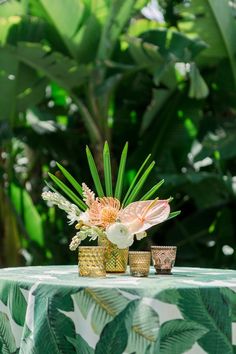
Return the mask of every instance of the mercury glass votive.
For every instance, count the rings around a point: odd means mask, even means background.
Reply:
[[[132,276],[139,277],[147,277],[149,273],[151,256],[151,253],[147,251],[130,251],[129,254],[129,258],[130,272]]]
[[[172,274],[171,271],[173,267],[175,262],[176,256],[177,247],[175,246],[151,246],[151,249],[153,264],[155,268],[157,274]]]
[[[78,259],[79,269],[79,274],[80,276],[89,277],[105,277],[106,275],[106,268],[105,251],[105,247],[101,246],[80,246],[79,249]]]

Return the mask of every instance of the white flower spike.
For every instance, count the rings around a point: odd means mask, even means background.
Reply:
[[[68,200],[58,193],[54,193],[50,191],[46,191],[48,192],[43,192],[42,195],[43,200],[45,200],[49,202],[49,204],[58,206],[61,210],[63,210],[67,213],[67,217],[69,220],[69,225],[71,225],[74,223],[79,221],[81,212],[78,207],[74,204],[70,203]]]

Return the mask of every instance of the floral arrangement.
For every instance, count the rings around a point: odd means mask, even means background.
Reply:
[[[51,191],[42,192],[42,198],[51,205],[55,205],[66,212],[70,225],[76,223],[75,227],[77,231],[70,244],[70,249],[75,250],[85,238],[89,237],[91,241],[104,236],[111,242],[121,249],[131,246],[135,239],[140,240],[147,235],[146,230],[152,227],[178,215],[180,211],[170,213],[170,202],[172,198],[164,200],[159,200],[158,197],[151,199],[164,182],[163,180],[156,184],[138,200],[135,199],[139,196],[147,178],[155,165],[154,161],[149,163],[151,155],[147,157],[137,172],[124,197],[122,199],[124,178],[128,147],[128,143],[126,143],[122,152],[114,192],[113,191],[111,166],[110,153],[108,143],[105,141],[103,152],[104,179],[105,185],[105,193],[103,188],[95,162],[90,149],[86,146],[86,153],[90,170],[96,190],[97,196],[85,183],[79,184],[75,179],[64,167],[57,163],[57,166],[73,188],[70,188],[54,175],[49,172],[49,176],[52,180],[60,189],[68,199],[63,196],[49,184],[47,184]]]

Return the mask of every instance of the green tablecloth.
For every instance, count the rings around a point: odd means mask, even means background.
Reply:
[[[152,354],[204,353],[219,354],[236,353],[236,271],[226,270],[191,268],[175,268],[172,276],[156,276],[153,269],[149,278],[135,278],[128,275],[108,275],[105,279],[79,278],[76,266],[51,266],[43,267],[9,268],[0,270],[0,353],[53,354],[68,354],[72,353],[87,354],[119,354],[123,353]]]

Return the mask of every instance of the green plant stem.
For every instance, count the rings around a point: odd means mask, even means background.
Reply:
[[[103,141],[103,138],[101,132],[99,128],[92,117],[88,109],[84,104],[74,93],[70,92],[70,95],[73,100],[76,104],[77,105],[89,134],[91,142],[94,144],[100,143],[100,145]]]

